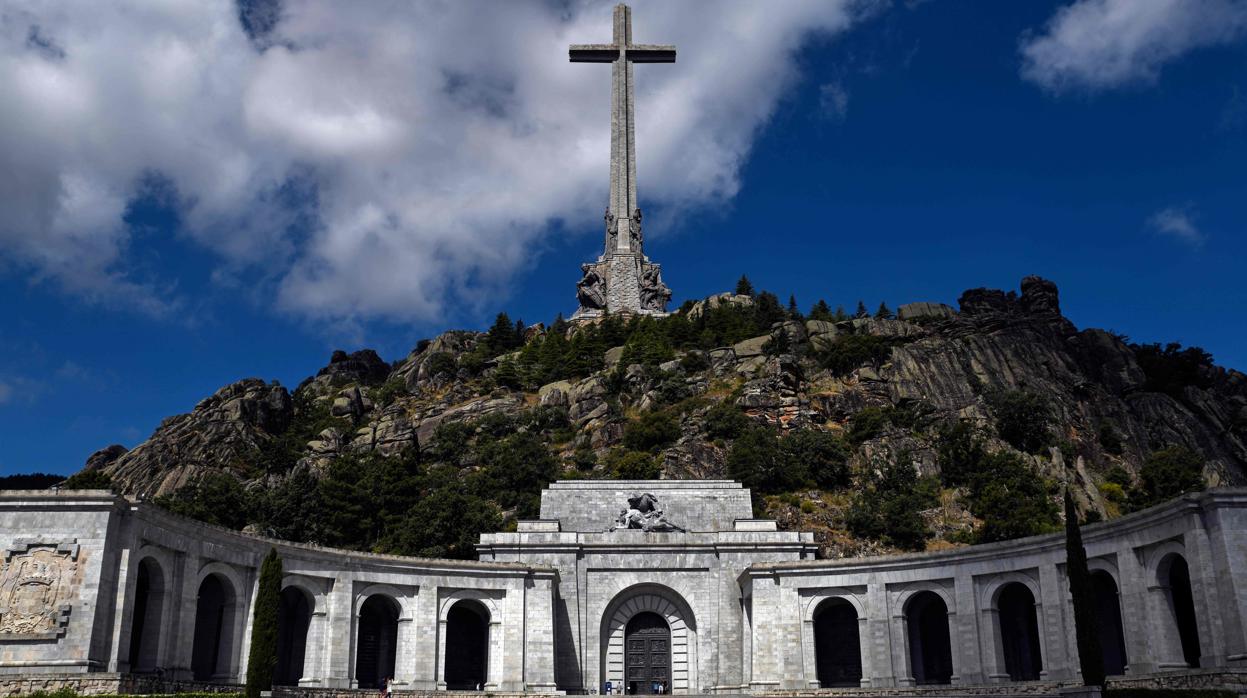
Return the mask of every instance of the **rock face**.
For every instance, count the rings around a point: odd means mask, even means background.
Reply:
[[[250,484],[282,477],[257,467],[263,450],[271,444],[294,444],[298,466],[320,474],[330,462],[349,454],[393,457],[430,446],[439,427],[548,410],[567,417],[558,439],[545,432],[551,451],[569,468],[588,449],[599,461],[624,442],[625,429],[640,414],[657,409],[670,411],[680,433],[656,453],[665,478],[724,478],[731,441],[708,435],[704,420],[711,405],[727,400],[754,422],[785,431],[812,429],[848,433],[856,416],[868,407],[924,415],[926,427],[887,424],[855,445],[850,465],[858,473],[907,456],[923,474],[939,473],[935,426],[957,419],[969,419],[994,451],[1008,447],[997,435],[993,398],[1009,390],[1039,395],[1053,411],[1051,453],[1024,454],[1047,478],[1073,486],[1082,502],[1109,511],[1097,488],[1111,466],[1135,473],[1150,451],[1175,443],[1196,450],[1206,458],[1205,478],[1212,484],[1247,482],[1247,375],[1205,366],[1200,383],[1167,393],[1152,391],[1134,349],[1113,334],[1097,329],[1080,330],[1060,315],[1059,289],[1047,279],[1026,277],[1018,293],[976,288],[961,294],[959,311],[940,303],[918,302],[900,306],[898,319],[868,317],[845,320],[779,321],[767,333],[706,351],[689,350],[655,366],[622,363],[625,347],[599,348],[602,369],[586,377],[562,377],[521,392],[492,380],[500,362],[481,355],[482,334],[455,330],[424,342],[392,368],[372,351],[335,352],[328,365],[299,386],[294,399],[284,388],[251,378],[225,387],[186,414],[167,419],[147,441],[128,452],[115,446],[93,454],[86,467],[110,473],[123,492],[148,495],[171,492],[211,472],[227,472]],[[832,372],[820,358],[864,339],[882,349],[846,371]],[[752,297],[722,294],[689,305],[690,320],[723,305],[749,310],[756,303]],[[528,334],[533,342],[553,331],[535,327]],[[1100,443],[1104,433],[1121,444]]]
[[[148,440],[103,467],[103,471],[112,475],[114,484],[128,494],[152,495],[169,493],[194,481],[206,471],[229,471],[240,463],[254,463],[260,447],[287,428],[293,415],[293,404],[290,394],[284,387],[252,378],[228,385],[202,401],[190,413],[167,418]]]

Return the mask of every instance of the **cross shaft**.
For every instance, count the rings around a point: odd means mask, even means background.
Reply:
[[[632,247],[630,234],[633,214],[637,209],[635,150],[635,104],[632,63],[671,63],[675,61],[676,49],[670,45],[641,45],[632,43],[630,7],[621,3],[614,8],[613,23],[613,42],[609,44],[585,44],[569,46],[570,62],[612,63],[612,89],[610,199],[608,209],[608,220],[614,220],[618,228],[607,233],[606,254],[618,251],[640,251],[638,229],[636,249]]]

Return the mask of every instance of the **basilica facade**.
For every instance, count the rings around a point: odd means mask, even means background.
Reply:
[[[0,492],[0,539],[5,557],[0,579],[0,689],[8,693],[65,685],[86,692],[113,692],[138,686],[225,686],[244,680],[260,561],[275,548],[284,565],[279,623],[278,691],[374,689],[392,678],[395,691],[475,690],[519,693],[776,693],[865,687],[887,693],[941,685],[1043,694],[1080,680],[1062,536],[1045,536],[939,552],[858,559],[818,560],[812,533],[778,530],[775,521],[753,519],[749,491],[729,481],[576,481],[555,482],[543,492],[539,520],[521,521],[515,531],[482,535],[478,561],[417,559],[322,548],[244,535],[171,515],[152,505],[98,491]],[[1164,686],[1167,677],[1180,677],[1184,685],[1230,685],[1247,677],[1247,490],[1217,488],[1083,530],[1095,588],[1104,661],[1114,681]]]

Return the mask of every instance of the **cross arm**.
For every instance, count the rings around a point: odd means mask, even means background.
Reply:
[[[611,44],[577,44],[569,46],[569,58],[571,62],[610,63],[619,57],[619,46]]]
[[[635,45],[627,47],[626,53],[628,60],[637,63],[674,63],[676,59],[676,47],[672,45]]]

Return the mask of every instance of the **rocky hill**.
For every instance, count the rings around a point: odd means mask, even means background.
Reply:
[[[252,378],[223,387],[186,414],[167,418],[148,440],[128,452],[114,445],[92,456],[83,473],[110,477],[114,487],[128,494],[157,497],[175,507],[207,496],[205,483],[225,478],[247,493],[305,490],[385,461],[427,478],[411,492],[406,509],[451,480],[496,511],[455,527],[485,527],[532,513],[534,493],[555,477],[741,478],[759,494],[755,505],[787,526],[816,530],[829,557],[892,548],[920,548],[1037,532],[1053,525],[1061,489],[1074,489],[1087,517],[1110,517],[1183,487],[1181,467],[1193,468],[1206,485],[1247,481],[1247,375],[1215,366],[1200,349],[1134,345],[1108,331],[1077,328],[1061,315],[1056,285],[1028,276],[1017,293],[978,288],[962,293],[958,309],[925,301],[848,317],[820,302],[808,315],[785,308],[769,293],[720,294],[686,306],[662,320],[613,318],[591,325],[513,326],[504,315],[489,333],[453,331],[420,343],[408,357],[389,365],[372,351],[335,352],[329,364],[292,391]],[[232,521],[285,535],[421,553],[429,545],[393,543],[403,511],[351,536],[281,527],[272,502]],[[999,510],[1033,519],[994,529]],[[440,554],[470,554],[470,543],[463,543],[431,548]]]

